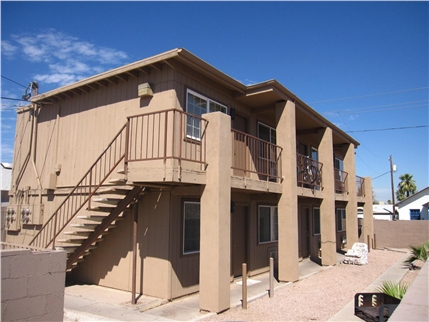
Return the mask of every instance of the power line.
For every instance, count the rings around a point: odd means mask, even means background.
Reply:
[[[325,114],[337,113],[340,112],[344,114],[345,113],[352,113],[352,112],[365,110],[378,111],[389,110],[387,109],[378,109],[376,108],[387,107],[398,106],[408,104],[412,104],[419,103],[428,102],[428,100],[421,100],[417,101],[413,101],[400,103],[383,105],[374,106],[362,107],[360,108],[346,109],[331,111],[326,111]],[[425,104],[421,105],[416,105],[412,106],[398,107],[398,109],[405,108],[410,108],[415,107],[426,106],[429,104]]]
[[[378,155],[377,155],[370,150],[366,146],[361,143],[362,147],[363,147],[367,150],[373,155],[381,159],[385,158]],[[340,112],[337,112],[340,117],[349,130],[352,131],[351,129],[345,121]],[[377,171],[373,169],[357,154],[357,155],[366,166],[375,172],[377,172]]]
[[[1,77],[6,79],[16,84],[25,88],[27,88],[27,86],[21,84],[16,82],[17,81],[14,81],[2,75],[1,76]]]
[[[374,180],[387,174],[391,172],[389,171],[386,172],[376,177],[372,178],[372,180]]]
[[[410,129],[421,128],[425,128],[429,127],[428,125],[420,125],[418,126],[397,127],[393,128],[373,129],[359,130],[349,131],[345,131],[350,133],[363,132],[367,132],[382,131],[395,130]]]
[[[418,88],[402,90],[390,92],[379,93],[353,97],[343,98],[334,99],[321,101],[311,102],[307,104],[314,104],[330,102],[348,100],[362,98],[369,97],[385,95],[392,94],[401,93],[405,92],[421,90],[428,89],[429,87],[420,87],[422,88]]]
[[[416,108],[426,106],[428,106],[429,104],[424,104],[420,105],[417,105],[411,106],[387,108],[383,109],[365,110],[357,112],[353,112],[352,110],[346,111],[342,111],[343,114],[357,114],[370,113],[387,111],[405,109]]]
[[[14,98],[2,97],[0,98],[3,99],[11,100],[20,101],[26,101],[26,100]]]

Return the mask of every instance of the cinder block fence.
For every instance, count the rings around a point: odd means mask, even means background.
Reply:
[[[2,243],[1,258],[1,321],[63,321],[63,315],[66,262],[66,252],[46,249],[33,249],[11,248],[13,245]]]

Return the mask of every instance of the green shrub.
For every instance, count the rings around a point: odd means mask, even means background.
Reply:
[[[421,245],[417,246],[410,245],[409,247],[411,251],[411,255],[403,262],[407,264],[411,264],[416,260],[420,260],[424,262],[426,262],[428,258],[429,252],[429,241],[427,241]]]
[[[383,281],[383,284],[377,288],[377,292],[380,292],[391,296],[400,300],[402,300],[402,299],[406,292],[409,286],[409,284],[402,283],[398,282],[387,281]]]

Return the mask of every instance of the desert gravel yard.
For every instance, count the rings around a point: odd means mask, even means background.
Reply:
[[[342,264],[327,268],[316,274],[297,282],[276,290],[274,298],[264,297],[249,303],[247,311],[240,308],[231,309],[221,314],[204,319],[203,321],[327,321],[354,298],[355,293],[361,292],[393,264],[406,255],[404,252],[385,250],[372,250],[368,255],[368,265],[359,266]],[[411,271],[403,278],[411,282],[416,271]]]

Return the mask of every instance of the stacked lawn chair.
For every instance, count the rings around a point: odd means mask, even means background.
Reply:
[[[348,264],[359,265],[363,265],[368,264],[368,249],[366,244],[364,243],[356,242],[358,243],[354,243],[353,247],[346,252],[345,256],[345,260],[344,258],[343,263]]]

